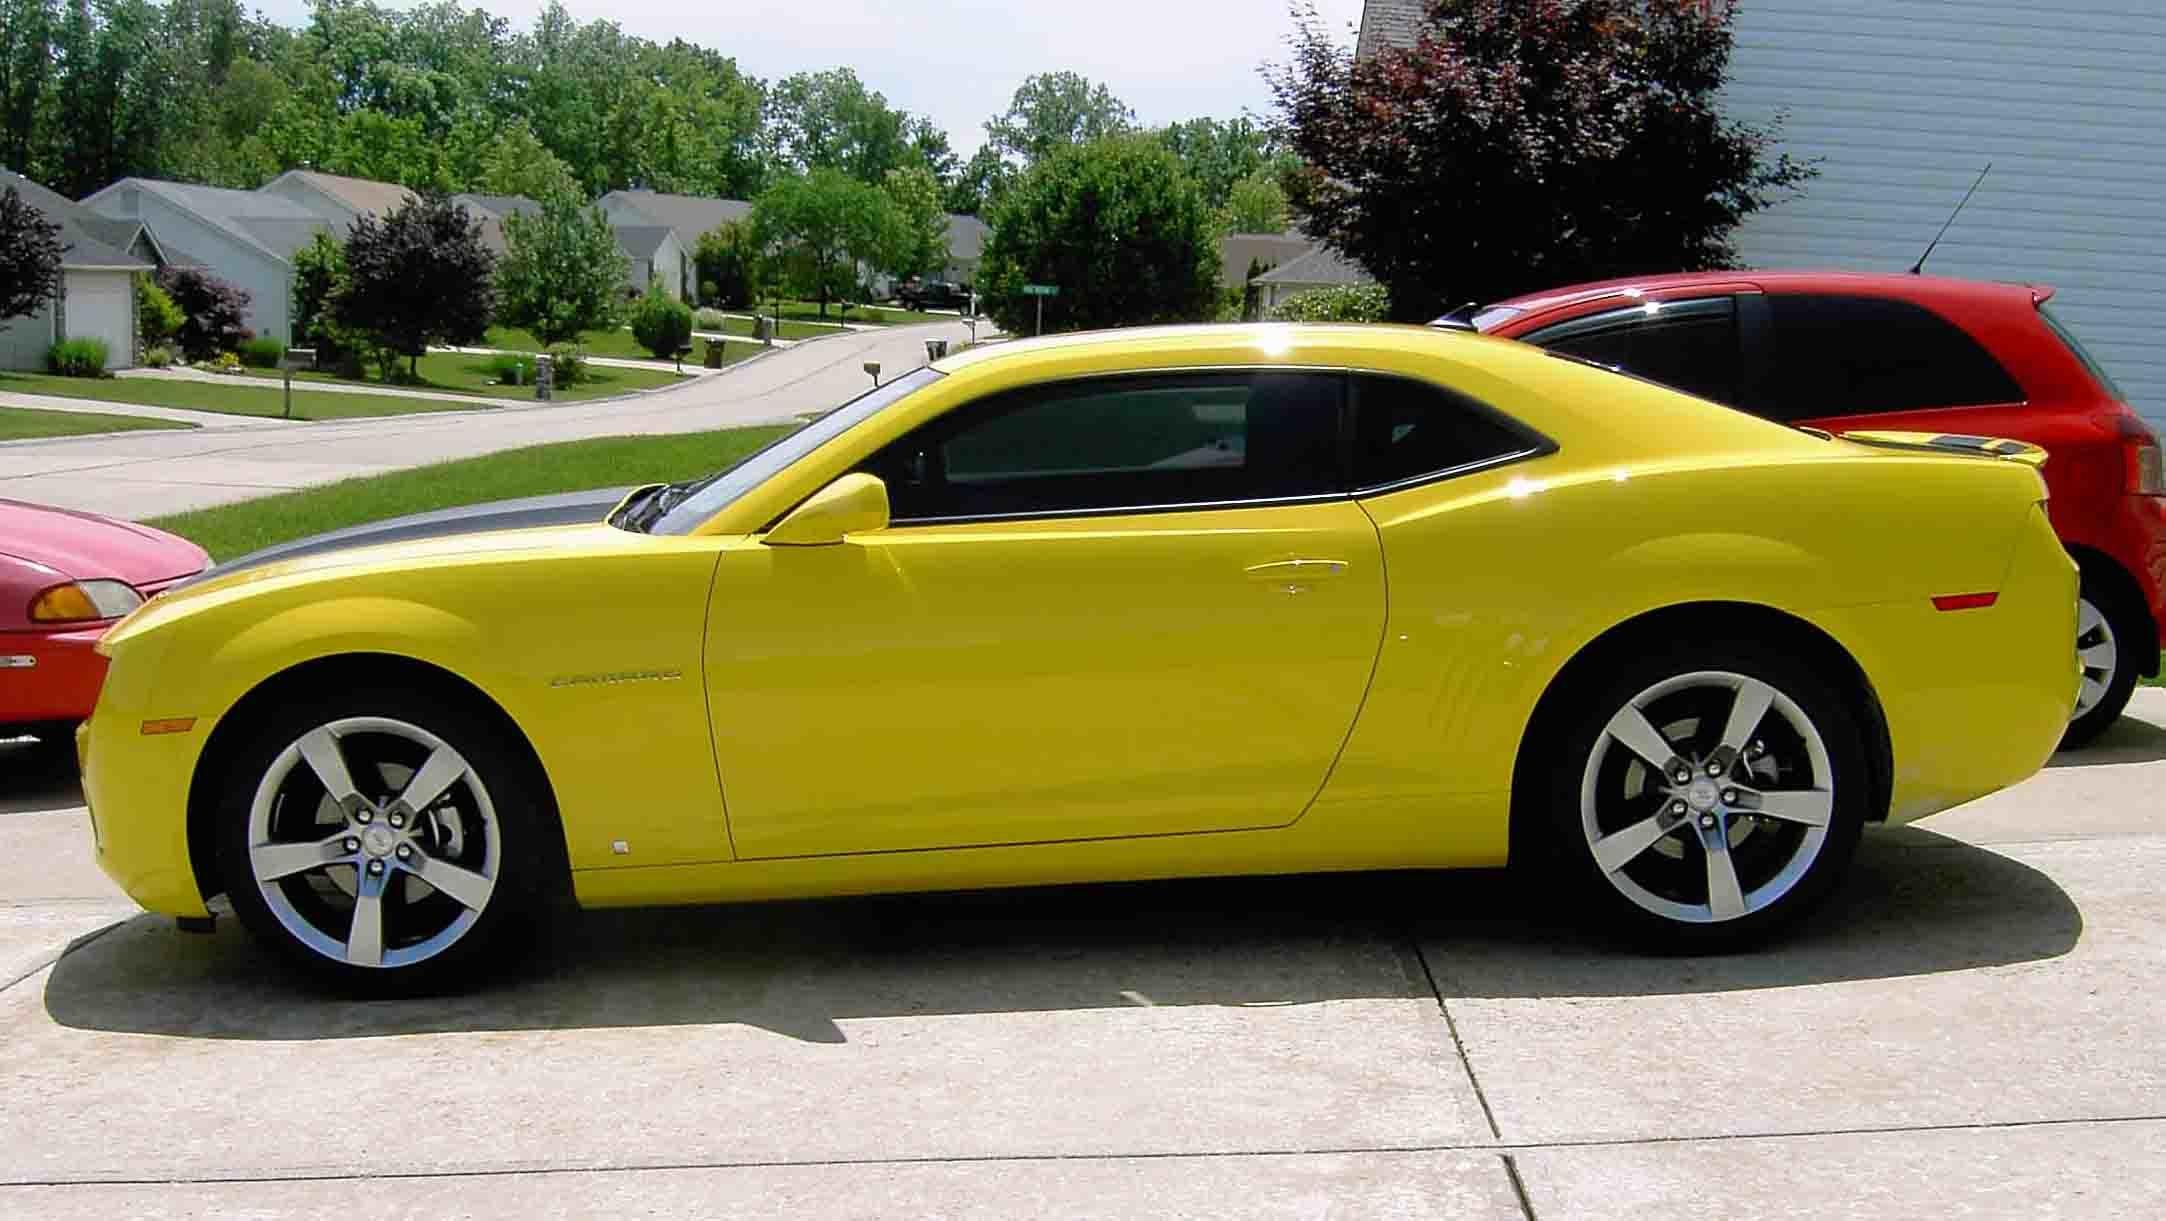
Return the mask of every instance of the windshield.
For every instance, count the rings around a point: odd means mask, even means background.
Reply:
[[[2071,329],[2056,316],[2046,303],[2042,302],[2036,307],[2040,316],[2061,340],[2066,347],[2109,394],[2126,402],[2126,397],[2103,367],[2078,340]]]
[[[922,367],[867,392],[754,453],[729,468],[691,484],[649,528],[648,533],[678,535],[690,533],[709,518],[801,458],[900,399],[943,376],[929,367]]]

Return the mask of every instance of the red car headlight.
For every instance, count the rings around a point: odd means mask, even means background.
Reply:
[[[141,606],[144,600],[139,592],[125,582],[114,580],[85,580],[53,586],[34,596],[29,604],[28,617],[34,623],[63,623],[88,622],[118,618]]]

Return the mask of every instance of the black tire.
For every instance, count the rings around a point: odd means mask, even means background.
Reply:
[[[349,994],[367,997],[410,996],[465,988],[519,958],[565,880],[561,835],[547,789],[529,755],[510,740],[492,712],[455,693],[382,687],[319,695],[286,703],[250,733],[230,760],[213,815],[219,877],[241,923],[259,940],[311,978]],[[477,911],[452,901],[451,892],[413,884],[403,855],[370,855],[378,844],[282,880],[259,884],[251,859],[252,821],[259,789],[282,760],[286,778],[268,797],[270,840],[299,843],[403,823],[420,866],[454,865],[488,877],[487,838],[495,838],[492,885]],[[388,801],[433,752],[427,744],[402,739],[399,730],[347,729],[337,741],[356,790],[375,804],[363,828],[338,810],[309,762],[287,756],[315,728],[359,720],[391,721],[432,736],[462,759],[468,768],[409,822]],[[338,941],[339,891],[344,891],[347,950],[351,952],[363,863],[382,867],[380,966],[354,965],[309,942],[289,920]],[[409,963],[387,961],[401,954],[418,953],[447,932],[448,943]]]
[[[1825,901],[1848,867],[1873,798],[1865,726],[1869,714],[1855,694],[1827,681],[1811,657],[1773,641],[1703,639],[1617,652],[1569,681],[1530,730],[1515,784],[1514,859],[1531,867],[1598,931],[1659,952],[1714,953],[1747,948],[1778,935]],[[1664,793],[1675,783],[1612,736],[1609,726],[1629,704],[1672,682],[1687,686],[1646,701],[1647,717],[1691,771],[1695,799],[1705,796],[1705,764],[1723,735],[1732,690],[1710,674],[1738,676],[1769,686],[1790,710],[1773,704],[1747,742],[1764,750],[1710,782],[1716,807],[1704,812]],[[1827,788],[1825,831],[1741,811],[1727,802],[1730,791],[1752,792],[1751,785],[1774,792],[1798,787]],[[1682,819],[1613,873],[1597,862],[1595,841],[1653,818]],[[1744,900],[1744,914],[1718,917],[1704,835],[1721,834]],[[1793,710],[1818,735],[1829,773],[1823,784],[1804,734],[1792,731]],[[1694,872],[1703,914],[1662,914],[1647,903],[1694,907]],[[1588,785],[1596,794],[1594,815],[1582,803]],[[1715,830],[1697,829],[1712,814]],[[1785,883],[1788,868],[1802,871]]]
[[[2129,702],[2137,681],[2136,647],[2150,638],[2152,627],[2148,616],[2116,583],[2097,574],[2090,564],[2082,567],[2079,602],[2095,608],[2115,642],[2116,663],[2104,680],[2105,690],[2098,702],[2072,719],[2059,746],[2062,750],[2077,749],[2093,741],[2121,716]],[[2088,641],[2081,633],[2076,644],[2080,652]]]

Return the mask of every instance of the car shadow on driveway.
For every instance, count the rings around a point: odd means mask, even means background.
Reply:
[[[2124,715],[2106,728],[2098,737],[2081,749],[2055,753],[2045,766],[2050,768],[2104,764],[2143,763],[2166,760],[2166,729],[2133,715]]]
[[[1868,834],[1850,880],[1830,907],[1798,934],[1765,951],[1718,957],[1649,957],[1589,936],[1533,897],[1511,873],[1399,874],[1220,880],[572,914],[555,921],[541,950],[465,995],[365,1003],[306,989],[252,944],[229,915],[212,935],[183,935],[165,920],[143,915],[78,941],[54,968],[43,998],[51,1018],[69,1028],[214,1039],[311,1040],[425,1033],[744,1023],[809,1042],[846,1042],[840,1022],[861,1018],[1167,1005],[1282,1005],[1371,998],[1450,996],[1613,996],[1737,990],[1928,974],[2054,958],[2075,945],[2084,922],[2068,895],[2046,875],[2007,857],[1917,828]]]

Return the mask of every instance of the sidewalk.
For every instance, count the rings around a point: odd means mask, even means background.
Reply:
[[[482,406],[499,406],[505,400],[456,392],[360,384],[344,381],[310,380],[295,380],[294,387],[298,390],[464,402]],[[161,369],[136,368],[116,371],[115,378],[187,381],[231,386],[246,392],[282,393],[282,380],[242,374],[217,374],[194,369],[171,368]],[[129,414],[150,414],[156,411],[169,410],[144,407]],[[179,414],[192,418],[215,413],[184,411]]]
[[[0,445],[0,496],[141,519],[298,488],[530,445],[616,435],[667,435],[786,420],[837,406],[868,387],[862,363],[878,360],[891,376],[923,365],[928,338],[962,343],[968,331],[960,324],[925,324],[841,335],[785,348],[664,389],[617,399],[545,404],[493,401],[485,408],[300,424],[245,416],[201,429],[140,431]],[[71,400],[60,405],[69,410],[85,409]]]

